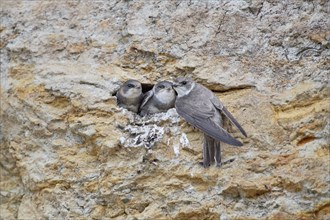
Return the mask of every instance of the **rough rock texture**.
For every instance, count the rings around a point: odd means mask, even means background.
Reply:
[[[1,4],[1,93],[0,216],[4,219],[161,219],[330,219],[329,105],[330,31],[329,0],[306,1],[246,0],[228,1],[204,0],[143,1],[133,0],[89,1],[13,1],[3,0]],[[227,125],[232,134],[245,144],[240,148],[223,145],[223,159],[233,161],[220,168],[212,167],[205,169],[198,164],[202,158],[202,134],[182,120],[174,110],[151,117],[143,118],[117,107],[114,94],[122,81],[132,78],[151,84],[159,80],[175,78],[182,75],[188,75],[214,91],[247,131],[249,137],[244,139],[234,127]]]

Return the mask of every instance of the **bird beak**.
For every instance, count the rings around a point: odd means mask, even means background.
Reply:
[[[172,87],[174,88],[179,86],[180,84],[173,82]]]

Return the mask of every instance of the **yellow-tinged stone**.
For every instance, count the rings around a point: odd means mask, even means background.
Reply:
[[[294,0],[286,3],[280,2],[274,6],[262,1],[224,4],[219,11],[215,1],[182,1],[177,4],[172,1],[153,2],[137,1],[3,1],[0,28],[1,67],[0,184],[0,214],[3,219],[222,219],[329,219],[329,110],[328,62],[327,52],[330,37],[328,31],[320,30],[326,20],[326,1],[314,2]],[[144,90],[161,80],[173,80],[179,76],[188,76],[212,90],[247,132],[246,138],[226,119],[224,128],[235,138],[244,144],[240,148],[221,143],[223,166],[205,168],[201,165],[204,134],[179,118],[175,111],[143,118],[117,106],[116,91],[124,81],[132,78],[142,81]]]

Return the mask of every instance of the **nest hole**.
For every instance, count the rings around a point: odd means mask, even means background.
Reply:
[[[153,88],[154,84],[142,83],[141,82],[142,88],[142,92],[145,93],[149,91]]]

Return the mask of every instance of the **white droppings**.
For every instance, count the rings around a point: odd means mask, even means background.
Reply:
[[[155,143],[160,141],[162,138],[164,134],[164,128],[153,124],[154,125],[137,126],[139,125],[128,125],[124,130],[130,134],[130,136],[125,142],[123,145],[126,147],[138,147],[143,146],[146,148],[151,148]]]
[[[190,143],[185,133],[182,133],[180,139],[180,144],[184,147],[190,147]]]
[[[126,140],[126,138],[124,137],[120,137],[119,140],[120,144],[123,145],[125,144]]]
[[[180,152],[180,148],[179,145],[175,144],[174,146],[173,144],[173,149],[176,156],[179,156]]]
[[[181,119],[174,108],[167,110],[167,112],[154,114],[141,117],[137,115],[130,112],[121,112],[128,116],[129,120],[128,124],[123,128],[124,132],[128,134],[127,137],[121,137],[119,141],[122,146],[127,147],[140,147],[142,146],[148,149],[152,147],[163,139],[165,133],[170,134],[174,137],[178,138],[180,130],[178,126],[178,123]],[[176,155],[180,154],[179,153],[179,145],[174,150]],[[187,141],[183,140],[183,146],[187,146]],[[170,142],[167,142],[167,145],[170,145]],[[164,122],[165,126],[162,125]]]

